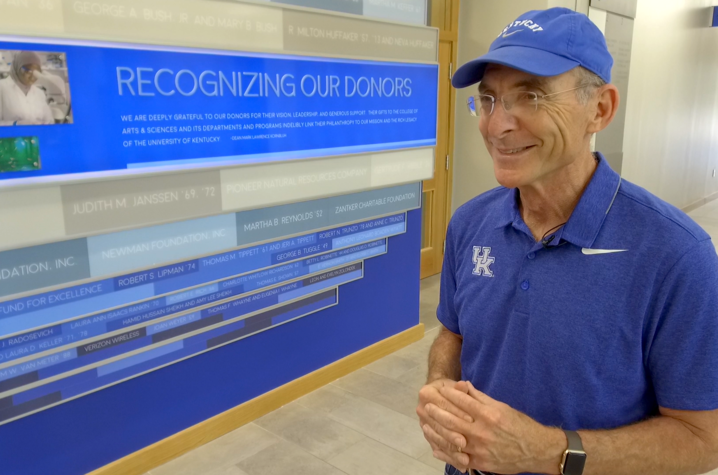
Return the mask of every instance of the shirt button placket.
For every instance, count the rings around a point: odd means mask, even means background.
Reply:
[[[524,279],[520,284],[521,289],[525,291],[528,291],[530,287],[530,284],[528,279]],[[535,252],[532,251],[527,254],[527,258],[530,260],[534,260],[536,256]]]
[[[531,294],[528,292],[530,288],[530,279],[533,273],[533,267],[535,266],[536,252],[534,249],[525,254],[526,259],[522,263],[517,284],[521,291],[518,291],[516,298],[516,311],[527,316],[530,314]]]

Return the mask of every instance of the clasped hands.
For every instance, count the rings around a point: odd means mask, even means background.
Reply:
[[[544,473],[558,473],[560,457],[567,442],[561,430],[544,426],[527,416],[475,389],[470,382],[464,381],[455,382],[448,379],[438,379],[420,389],[417,412],[424,435],[432,447],[434,457],[450,464],[463,472],[473,469],[504,474],[513,474],[525,472]]]

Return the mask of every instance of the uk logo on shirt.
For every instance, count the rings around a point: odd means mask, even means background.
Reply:
[[[495,261],[494,257],[490,256],[491,247],[473,246],[473,256],[472,258],[474,266],[472,274],[480,276],[495,277],[490,267]]]

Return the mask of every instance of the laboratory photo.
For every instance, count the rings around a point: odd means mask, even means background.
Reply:
[[[67,124],[73,123],[66,55],[60,52],[49,52],[0,50],[0,126],[44,125]]]

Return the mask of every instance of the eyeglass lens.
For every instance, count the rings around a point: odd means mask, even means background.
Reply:
[[[501,98],[502,105],[505,111],[509,111],[516,107],[518,111],[537,111],[538,96],[535,92],[521,91],[503,95]],[[492,114],[496,100],[492,95],[483,95],[468,97],[467,104],[470,114],[476,116],[483,115],[487,116]]]

